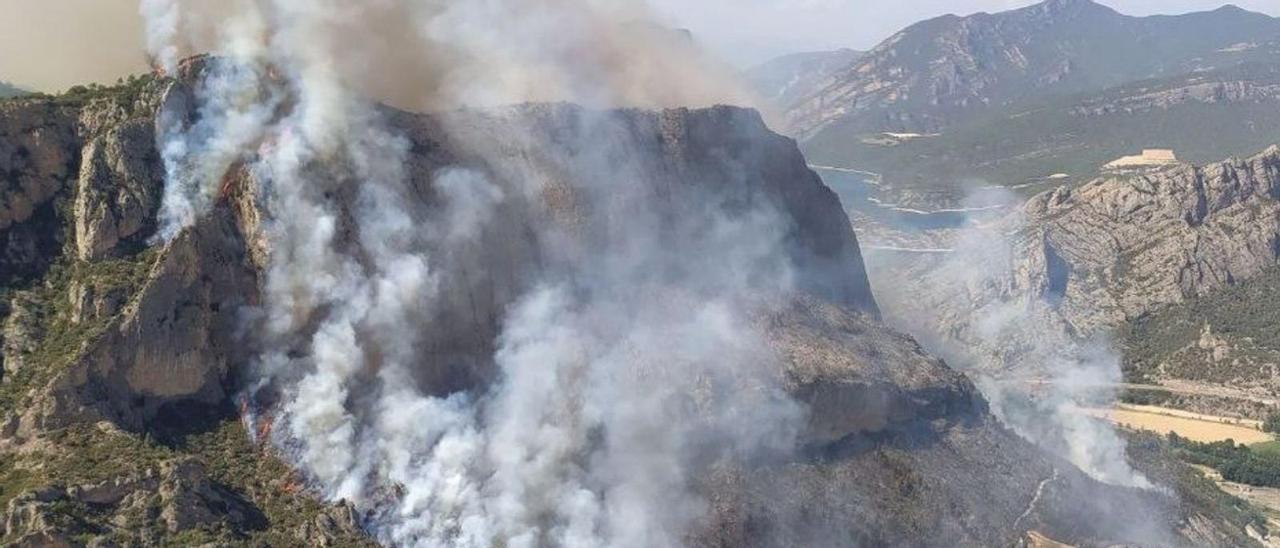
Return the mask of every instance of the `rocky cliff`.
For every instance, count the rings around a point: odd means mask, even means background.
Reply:
[[[1064,333],[1080,339],[1102,334],[1156,310],[1207,295],[1265,273],[1280,260],[1280,148],[1273,147],[1255,156],[1200,166],[1185,164],[1112,174],[1076,187],[1065,187],[1035,196],[1019,211],[969,237],[959,237],[956,253],[948,258],[890,266],[907,268],[909,284],[883,284],[878,289],[892,318],[925,324],[918,329],[981,347],[979,319],[992,315],[978,311],[1012,304],[1044,323],[1044,333]]]
[[[1280,20],[1232,7],[1174,17],[1130,17],[1088,0],[1050,0],[1030,7],[996,14],[981,13],[965,17],[950,15],[919,23],[893,36],[845,68],[833,73],[787,106],[790,131],[806,138],[834,125],[843,135],[886,131],[935,133],[966,117],[1024,99],[1099,90],[1132,81],[1229,65],[1248,58],[1256,45],[1275,39],[1280,32]]]
[[[756,306],[752,324],[762,328],[782,361],[786,390],[810,409],[800,449],[780,460],[728,464],[695,483],[709,508],[687,541],[702,546],[830,544],[1011,545],[1034,529],[1064,541],[1245,544],[1244,519],[1181,503],[1166,493],[1105,487],[1056,457],[1044,454],[997,423],[969,381],[878,322],[856,238],[836,198],[805,165],[793,141],[769,132],[754,112],[738,109],[597,112],[565,105],[532,105],[495,112],[430,115],[384,112],[410,152],[407,195],[425,220],[440,202],[437,169],[459,165],[483,173],[511,193],[510,178],[563,171],[534,194],[506,201],[474,245],[440,250],[467,267],[439,279],[444,302],[423,319],[432,329],[421,344],[426,366],[415,381],[431,393],[460,393],[490,381],[493,338],[505,309],[536,273],[569,255],[614,244],[618,216],[636,215],[635,203],[658,204],[659,231],[662,245],[679,246],[684,220],[762,210],[783,220],[784,265],[793,272],[795,294]],[[224,178],[214,210],[165,245],[153,241],[164,172],[154,145],[158,108],[193,104],[188,71],[175,80],[150,78],[76,99],[30,99],[0,104],[4,225],[3,376],[0,383],[0,503],[4,504],[3,542],[22,546],[216,544],[347,546],[360,543],[369,516],[347,504],[321,504],[266,440],[271,422],[241,423],[236,400],[253,345],[244,316],[261,297],[268,256],[258,178],[234,165]],[[607,165],[618,180],[644,185],[617,191],[647,196],[598,212],[572,182],[583,165]],[[608,158],[583,157],[575,142],[612,142]],[[551,245],[530,228],[548,224],[567,240]],[[473,156],[475,140],[501,143],[497,155]],[[1140,521],[1127,510],[1154,512]],[[241,403],[270,409],[270,400]]]
[[[1019,284],[1061,299],[1060,311],[1075,330],[1086,333],[1142,314],[1157,307],[1201,295],[1254,276],[1280,261],[1280,147],[1275,147],[1244,160],[1230,160],[1202,167],[1186,165],[1143,173],[1106,177],[1074,189],[1065,188],[1033,198],[1026,206],[1026,221],[1031,228],[1023,244],[1029,251],[1026,264],[1019,268]]]

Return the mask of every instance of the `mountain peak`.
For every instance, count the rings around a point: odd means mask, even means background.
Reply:
[[[1050,14],[1075,14],[1084,12],[1113,13],[1119,13],[1106,6],[1090,0],[1046,0],[1041,3],[1031,7],[1032,10]]]

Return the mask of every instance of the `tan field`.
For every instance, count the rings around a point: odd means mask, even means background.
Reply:
[[[1173,432],[1185,438],[1200,442],[1213,442],[1231,439],[1238,443],[1251,444],[1272,441],[1272,436],[1260,430],[1256,422],[1222,417],[1216,417],[1163,408],[1146,406],[1129,406],[1123,405],[1111,410],[1089,410],[1090,415],[1102,417],[1122,427],[1166,434]]]
[[[1075,548],[1074,546],[1056,541],[1043,534],[1038,531],[1030,531],[1028,534],[1027,545],[1032,548]]]

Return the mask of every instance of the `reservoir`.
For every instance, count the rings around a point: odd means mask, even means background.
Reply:
[[[875,174],[839,168],[810,166],[838,196],[846,210],[867,216],[896,230],[909,231],[918,231],[961,228],[967,225],[975,212],[1003,209],[1003,206],[969,209],[950,209],[934,211],[924,211],[882,203],[878,197],[878,179]]]

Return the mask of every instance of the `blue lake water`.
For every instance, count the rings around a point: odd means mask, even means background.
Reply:
[[[856,211],[898,230],[909,231],[932,230],[964,227],[970,222],[971,212],[963,211],[918,212],[899,209],[876,202],[877,186],[871,175],[867,174],[823,168],[814,168],[826,185],[836,193],[847,210]]]

